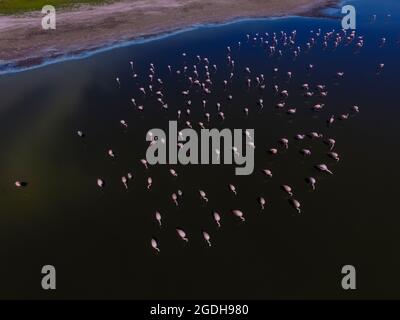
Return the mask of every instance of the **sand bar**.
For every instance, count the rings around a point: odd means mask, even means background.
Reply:
[[[307,14],[332,3],[332,0],[120,0],[110,4],[94,6],[82,5],[78,7],[57,10],[57,30],[43,30],[41,26],[41,20],[43,16],[40,12],[34,12],[21,15],[0,16],[0,63],[34,64],[35,60],[96,49],[143,36],[170,31],[190,26],[194,24],[220,22],[243,17],[265,17],[298,14]]]

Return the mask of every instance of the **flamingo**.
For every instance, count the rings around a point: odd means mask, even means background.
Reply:
[[[310,97],[311,97],[315,94],[312,92],[307,91],[307,92],[304,93],[304,96],[309,98]]]
[[[253,140],[253,136],[252,138],[251,134],[249,130],[245,130],[245,134],[248,140],[252,141]]]
[[[127,179],[124,175],[123,177],[122,175],[121,180],[123,184],[126,189],[127,190],[128,190]]]
[[[321,91],[320,93],[320,97],[327,97],[328,93],[327,91]]]
[[[239,155],[238,148],[236,147],[232,147],[232,151],[233,151],[235,155],[239,157]]]
[[[288,149],[288,145],[289,141],[287,138],[281,138],[278,142],[286,148],[284,149]]]
[[[329,125],[334,124],[332,123],[336,120],[335,119],[334,115],[330,115],[332,116],[327,120],[327,124]]]
[[[26,187],[28,184],[27,182],[21,181],[17,181],[13,184],[18,188]]]
[[[160,252],[160,249],[158,247],[158,243],[156,239],[154,238],[151,239],[151,244],[152,248],[158,252]]]
[[[313,177],[308,177],[305,179],[307,183],[311,185],[312,189],[315,190],[316,179]]]
[[[321,133],[314,132],[310,132],[308,135],[311,139],[316,138],[322,138],[323,136],[323,134]]]
[[[112,149],[110,149],[108,150],[108,154],[111,158],[115,158],[115,155]]]
[[[177,172],[173,169],[172,168],[169,170],[171,175],[175,177],[179,176],[178,175]]]
[[[301,213],[300,205],[301,207],[301,205],[299,201],[295,199],[291,198],[288,200],[291,205],[296,209],[298,213]]]
[[[149,191],[152,186],[152,182],[153,182],[151,177],[148,177],[147,180],[147,188]]]
[[[255,145],[254,142],[250,141],[245,144],[251,147],[251,148],[255,149]]]
[[[147,171],[148,168],[148,163],[145,159],[141,159],[140,161],[144,166]]]
[[[171,196],[172,201],[174,202],[177,207],[179,205],[177,200],[178,198],[177,194],[175,193],[174,192]]]
[[[206,231],[202,231],[202,233],[203,237],[208,245],[209,246],[211,247],[210,236]]]
[[[307,83],[303,83],[305,84],[302,84],[302,89],[307,90],[308,91],[309,89],[309,85]]]
[[[235,209],[233,210],[232,211],[233,215],[234,215],[239,218],[244,222],[245,220],[244,214],[241,210]]]
[[[344,72],[337,72],[336,75],[337,78],[342,78],[344,76]]]
[[[215,211],[213,213],[214,222],[215,221],[219,229],[220,226],[221,228],[220,220],[221,222],[221,218],[219,213]]]
[[[290,186],[286,185],[281,185],[281,189],[287,193],[291,196],[293,196],[292,188]]]
[[[330,173],[328,174],[333,174],[333,172],[328,169],[327,165],[322,163],[323,164],[319,164],[315,166],[317,170],[318,169],[320,171]]]
[[[200,197],[206,202],[208,202],[208,199],[205,192],[203,190],[199,190]]]
[[[259,196],[258,201],[261,207],[261,210],[264,210],[265,208],[266,201],[263,197],[260,197]]]
[[[337,163],[340,159],[338,153],[334,152],[328,152],[327,155],[331,158],[337,161]]]
[[[311,151],[308,149],[301,149],[300,152],[302,154],[305,156],[310,156],[311,155]]]
[[[162,223],[161,220],[162,220],[162,216],[161,216],[160,212],[156,211],[155,214],[155,218],[161,228]]]
[[[86,137],[85,136],[85,135],[82,131],[78,130],[77,133],[78,136],[82,138]]]
[[[105,181],[100,178],[97,179],[97,184],[99,188],[103,189],[105,184],[104,182]]]
[[[314,111],[318,111],[323,109],[322,108],[324,107],[324,104],[318,104],[314,105],[311,109]]]
[[[176,228],[176,231],[178,235],[183,241],[187,242],[189,241],[187,237],[186,233],[183,229],[179,228]]]
[[[333,150],[335,146],[336,142],[334,139],[330,138],[329,138],[325,141],[323,142],[328,145],[331,151],[332,150]]]
[[[286,98],[289,96],[288,91],[287,90],[283,90],[282,92],[281,90],[281,95]]]
[[[263,169],[262,172],[264,175],[270,178],[272,178],[273,175],[271,170],[267,169]]]

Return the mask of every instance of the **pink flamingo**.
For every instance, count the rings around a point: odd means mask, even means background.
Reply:
[[[26,187],[28,184],[27,182],[21,181],[17,181],[13,184],[18,188]]]
[[[273,175],[271,170],[267,169],[263,169],[262,172],[265,176],[272,178]]]
[[[292,188],[290,186],[286,185],[281,185],[281,189],[287,193],[291,196],[293,196]]]
[[[98,177],[97,182],[98,187],[102,189],[103,188],[104,188],[105,183],[104,182],[100,177],[99,179]]]
[[[330,173],[328,174],[333,174],[333,172],[329,170],[326,164],[319,164],[315,166],[317,170],[318,169],[320,171]]]
[[[215,211],[213,213],[213,217],[218,227],[221,227],[220,220],[221,222],[221,218],[219,213]]]
[[[231,211],[233,212],[232,213],[237,217],[238,217],[243,221],[245,221],[244,213],[241,210],[235,209]]]
[[[145,159],[141,159],[140,161],[145,167],[145,169],[148,169],[148,164],[146,160]]]
[[[180,238],[186,242],[188,242],[189,241],[186,234],[184,230],[179,228],[176,228],[177,233]]]
[[[236,187],[234,185],[230,184],[229,183],[229,187],[230,191],[234,193],[234,195],[237,195]]]
[[[172,201],[174,202],[177,207],[179,205],[177,200],[178,198],[177,194],[175,193],[174,192],[171,196]]]
[[[205,192],[203,190],[199,190],[200,197],[206,202],[208,202],[208,199]]]
[[[148,177],[147,180],[147,188],[149,191],[152,186],[152,182],[153,182],[151,177]]]
[[[265,208],[266,201],[263,197],[260,197],[259,196],[258,201],[261,207],[261,210],[264,210]]]
[[[160,213],[161,212],[156,211],[155,214],[156,221],[158,222],[160,227],[161,227],[162,224],[161,219],[162,221],[162,217]]]
[[[311,185],[312,189],[315,190],[316,179],[313,177],[308,177],[305,179],[307,183]]]
[[[151,239],[151,244],[152,248],[158,252],[160,252],[160,249],[158,248],[158,244],[156,239],[154,238]]]
[[[291,205],[296,209],[298,213],[301,213],[300,205],[301,207],[301,205],[299,201],[295,199],[291,198],[288,200]]]
[[[123,177],[122,175],[121,180],[126,190],[128,190],[127,179],[124,175]]]
[[[202,233],[203,237],[207,243],[209,247],[210,246],[211,248],[210,236],[206,231],[203,231]]]

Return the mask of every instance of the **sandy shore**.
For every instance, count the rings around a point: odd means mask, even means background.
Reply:
[[[19,64],[32,64],[39,63],[44,58],[48,58],[90,50],[147,35],[174,30],[199,23],[207,23],[224,21],[241,17],[253,17],[276,16],[295,14],[307,14],[332,2],[332,0],[190,0],[120,0],[110,4],[99,6],[81,6],[57,11],[57,29],[48,31],[42,30],[41,25],[42,14],[38,12],[17,16],[0,16],[0,64],[14,63]]]

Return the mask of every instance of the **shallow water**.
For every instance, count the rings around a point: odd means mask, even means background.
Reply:
[[[399,171],[398,100],[400,5],[394,0],[382,1],[354,1],[357,11],[357,35],[365,35],[365,46],[357,53],[352,45],[323,49],[320,38],[309,52],[304,45],[310,37],[310,30],[321,28],[323,33],[342,28],[338,19],[296,17],[242,21],[222,26],[204,27],[145,43],[103,52],[86,59],[68,61],[24,72],[0,76],[0,255],[0,297],[7,298],[314,298],[400,298],[400,260],[397,248],[400,238],[398,231],[400,220],[397,200]],[[208,100],[207,111],[212,114],[210,128],[255,128],[255,170],[252,176],[234,176],[234,166],[173,166],[180,175],[175,180],[168,172],[169,166],[155,166],[146,171],[139,161],[146,153],[145,133],[152,128],[166,128],[169,120],[175,120],[178,108],[184,112],[186,98],[180,94],[186,87],[182,77],[168,73],[167,64],[180,71],[185,63],[191,68],[197,54],[208,57],[219,69],[212,77],[215,86]],[[246,41],[246,34],[279,32],[297,30],[297,41],[303,48],[296,60],[287,47],[281,56],[269,57],[260,45]],[[162,78],[169,110],[163,112],[154,97],[142,98],[137,88],[148,82],[149,63],[156,65],[156,78]],[[319,140],[294,141],[295,133],[317,131],[337,140],[336,150],[342,158],[338,163],[326,157],[327,147]],[[41,266],[53,264],[57,271],[57,291],[49,292],[41,290]],[[341,267],[348,264],[355,265],[357,272],[357,290],[349,292],[341,288]],[[274,107],[282,99],[273,93],[273,84],[289,91],[288,106],[297,107],[297,115],[290,116]],[[313,86],[322,83],[327,85],[328,97],[304,99],[300,85],[306,82]],[[300,215],[289,206],[286,195],[278,187],[285,183],[291,185],[303,208]],[[232,46],[232,56],[235,61],[235,80],[225,92],[222,81],[230,75],[226,63],[226,48]],[[351,105],[360,105],[361,112],[346,121],[337,121],[330,128],[324,123],[328,117],[348,112]],[[201,106],[202,94],[192,92],[191,122],[205,121]],[[290,138],[289,149],[274,157],[265,153],[282,137]],[[313,166],[324,161],[335,172],[331,177],[317,172]],[[267,87],[262,91],[254,87],[254,76],[261,73],[265,74]],[[248,91],[244,82],[244,69],[248,65],[252,69],[253,85]],[[179,240],[175,231],[176,226],[184,227],[190,239],[188,245]],[[241,223],[228,212],[236,207],[246,213],[246,222]],[[119,178],[128,172],[134,176],[126,193]],[[172,203],[170,195],[180,189],[184,192],[178,209]],[[317,189],[313,193],[303,180],[310,175],[317,177]],[[212,209],[221,213],[223,226],[218,230],[212,218]],[[210,233],[213,246],[208,249],[201,235],[202,228]],[[161,253],[157,255],[150,247],[151,237],[158,237]],[[215,103],[221,101],[226,121],[217,118]],[[322,100],[326,105],[320,113],[313,113],[309,107]],[[263,168],[270,168],[275,176],[269,181],[259,173]],[[305,146],[312,150],[311,158],[303,158],[297,151]],[[133,96],[146,110],[141,113],[134,109],[130,100]],[[267,207],[262,213],[256,200],[261,195],[267,199]],[[28,187],[18,190],[13,184],[17,179],[29,181]],[[199,198],[198,189],[206,190],[210,202],[206,205]],[[154,218],[156,209],[163,214],[163,227],[159,228]],[[97,176],[107,181],[105,191],[99,191],[96,185]],[[139,79],[134,81],[129,63],[133,58]],[[230,182],[237,186],[238,194],[235,198],[227,189]],[[148,175],[154,179],[152,191],[145,190]],[[345,71],[345,77],[339,81],[333,77],[337,71]],[[106,155],[111,147],[118,157],[113,161]],[[87,135],[83,141],[75,134],[81,128]],[[383,61],[384,71],[376,75],[376,66]],[[120,119],[128,121],[128,131],[121,128]],[[259,97],[264,99],[264,110],[256,106]],[[293,71],[293,78],[288,82],[285,76],[286,71]],[[311,63],[316,66],[310,74],[304,68]],[[388,38],[385,46],[379,47],[381,37]],[[273,67],[280,68],[277,77],[272,76]],[[248,118],[242,110],[246,105],[250,110]],[[377,13],[377,20],[371,24],[370,16]],[[187,118],[183,115],[180,124],[182,129]],[[121,88],[116,84],[115,77],[121,78]],[[203,63],[198,66],[204,80]],[[226,99],[230,93],[234,97],[232,103]]]

